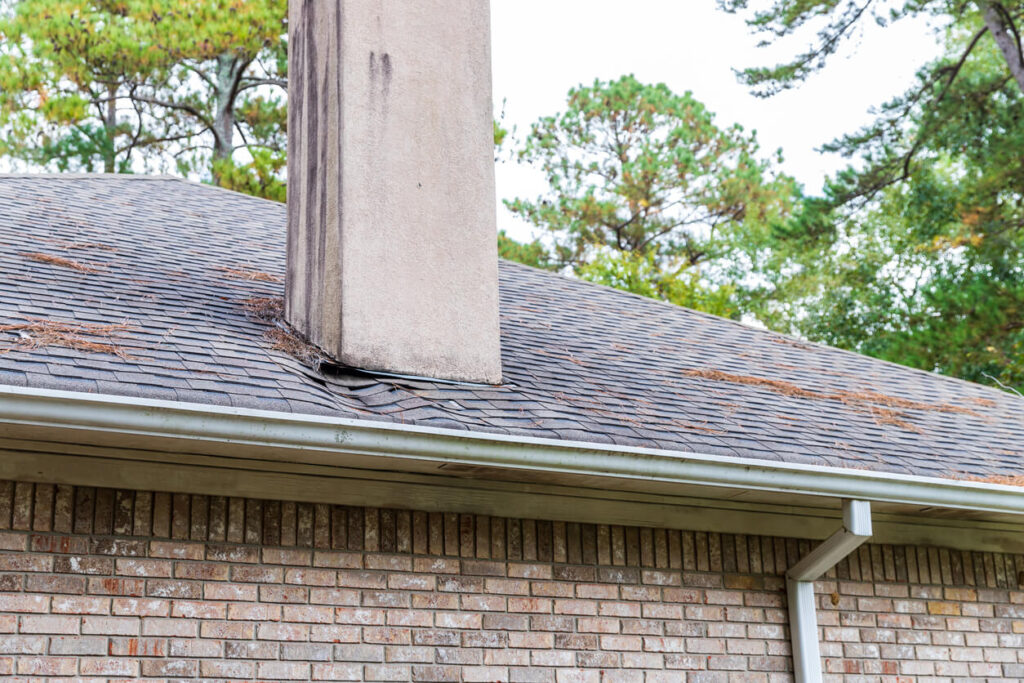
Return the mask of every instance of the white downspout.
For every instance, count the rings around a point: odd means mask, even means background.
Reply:
[[[814,582],[871,537],[872,533],[870,502],[857,500],[843,500],[843,527],[819,545],[789,570],[786,575],[795,678],[797,683],[822,683],[822,671],[814,594]]]

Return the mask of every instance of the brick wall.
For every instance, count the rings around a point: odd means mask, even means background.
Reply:
[[[208,679],[419,681],[752,681],[792,681],[782,573],[810,544],[789,539],[594,525],[0,482],[0,674],[44,680]],[[1024,679],[1024,593],[1018,589],[1024,557],[894,546],[869,546],[838,566],[818,587],[826,669],[833,681],[924,681],[989,678]]]

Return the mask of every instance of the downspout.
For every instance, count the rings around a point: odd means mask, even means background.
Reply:
[[[797,683],[822,683],[822,670],[814,591],[814,582],[871,537],[872,533],[870,502],[858,500],[843,500],[843,527],[819,545],[787,572],[786,577],[795,677]]]

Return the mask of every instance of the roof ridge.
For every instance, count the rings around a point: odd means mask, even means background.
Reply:
[[[280,202],[260,197],[184,177],[168,174],[81,172],[59,172],[15,173],[0,173],[0,180],[15,179],[50,180],[115,180],[152,181],[179,181],[195,187],[227,192],[239,197],[267,202],[279,207],[284,205]]]
[[[0,180],[9,179],[30,179],[41,180],[50,179],[73,180],[82,180],[108,178],[114,178],[126,180],[180,180],[188,182],[194,182],[181,177],[168,174],[145,174],[123,173],[83,172],[11,172],[7,173],[0,173]]]

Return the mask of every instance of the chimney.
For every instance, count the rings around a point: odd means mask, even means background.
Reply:
[[[496,225],[492,121],[489,0],[292,0],[289,4],[288,241],[286,316],[292,326],[344,365],[370,370],[462,381],[498,383],[501,377],[498,312]]]

